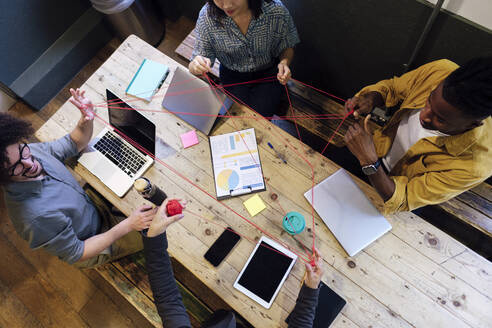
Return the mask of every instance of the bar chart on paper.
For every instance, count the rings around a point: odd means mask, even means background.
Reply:
[[[217,196],[219,198],[224,198],[256,191],[264,190],[265,186],[258,151],[254,129],[248,129],[246,130],[210,137],[210,142]]]

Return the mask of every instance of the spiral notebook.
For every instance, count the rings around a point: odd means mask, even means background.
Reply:
[[[128,94],[145,100],[149,102],[162,85],[169,72],[169,68],[165,65],[145,58],[126,89],[126,94]]]

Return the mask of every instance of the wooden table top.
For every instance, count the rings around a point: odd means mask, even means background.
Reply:
[[[459,327],[492,327],[492,264],[449,236],[412,213],[400,213],[387,217],[394,229],[350,259],[318,216],[315,215],[316,244],[324,260],[323,281],[346,300],[347,304],[334,323],[333,327]],[[259,238],[261,233],[221,204],[225,204],[245,217],[250,218],[242,203],[251,196],[247,195],[219,202],[194,187],[168,167],[173,168],[211,195],[215,195],[208,138],[199,131],[199,145],[183,149],[179,135],[193,129],[174,115],[161,111],[162,98],[171,78],[167,78],[164,85],[150,103],[125,96],[125,89],[144,58],[164,63],[173,70],[179,64],[135,36],[130,36],[92,76],[81,87],[94,104],[105,104],[105,89],[109,88],[137,109],[157,110],[140,112],[157,124],[157,155],[166,165],[155,163],[144,175],[165,190],[169,197],[187,199],[189,210],[205,218],[187,214],[184,219],[168,228],[169,252],[255,327],[283,327],[285,319],[294,306],[304,271],[303,261],[298,260],[271,308],[267,310],[231,287],[255,245],[243,238],[222,264],[216,269],[203,259],[203,255],[223,230],[207,220],[212,220],[222,226],[230,226],[252,239]],[[340,167],[269,122],[251,117],[256,115],[249,109],[235,105],[232,110],[235,115],[249,117],[225,119],[214,131],[215,135],[252,127],[255,129],[267,190],[258,194],[268,207],[251,220],[300,253],[299,243],[309,246],[312,242],[312,235],[306,231],[295,237],[297,241],[282,231],[281,220],[285,211],[298,211],[306,216],[307,228],[311,227],[311,207],[302,194],[312,186],[312,165],[316,184],[334,173]],[[35,134],[40,141],[54,140],[73,130],[81,114],[67,101]],[[111,192],[81,166],[76,164],[74,170],[124,213],[129,214],[138,206],[144,203],[143,198],[132,189],[121,199]],[[360,187],[377,207],[381,207],[382,201],[372,187],[354,177]],[[268,140],[287,158],[288,164],[284,164],[267,145]],[[97,114],[107,119],[107,108],[97,106]],[[94,129],[95,135],[104,127],[96,118]],[[271,196],[274,192],[279,197],[275,200]]]

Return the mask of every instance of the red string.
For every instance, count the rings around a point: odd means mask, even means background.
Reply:
[[[292,80],[297,82],[305,86],[307,86],[317,91],[327,95],[331,97],[339,100],[345,103],[347,101],[343,99],[327,92],[312,86],[308,84],[302,82],[295,79],[291,78]]]
[[[121,104],[131,102],[139,101],[142,99],[131,97],[117,99],[99,103],[94,104],[95,108],[96,107],[107,105]],[[227,84],[222,87],[227,87],[248,84],[269,82],[275,80],[275,76],[269,76],[271,77],[260,78],[260,79],[243,82]],[[166,97],[186,94],[193,93],[215,87],[211,86],[205,86],[200,88],[190,89],[178,92],[168,92],[165,94]],[[199,78],[200,77],[195,76],[192,78],[181,81],[169,84],[168,87],[173,86],[184,84]],[[158,99],[164,96],[162,95],[157,96],[157,94],[152,97],[152,99]],[[149,90],[138,94],[146,94],[154,90]]]
[[[294,108],[292,105],[292,101],[291,103],[290,97],[287,86],[288,85],[284,85],[287,97],[289,103],[289,107],[292,113],[292,116],[295,116]],[[294,121],[296,129],[298,136],[298,137],[302,144],[302,140],[299,129],[298,127],[296,118],[294,118]]]
[[[139,149],[158,162],[183,179],[189,183],[193,186],[201,191],[221,205],[241,218],[253,226],[261,232],[291,251],[304,261],[308,263],[310,262],[294,250],[291,249],[288,245],[277,239],[250,220],[246,218],[227,205],[219,201],[204,189],[194,183],[178,171],[161,160],[147,150],[122,132],[116,128],[112,126],[100,116],[94,113],[95,117],[101,121],[107,126],[111,127],[116,131],[128,142],[138,149]]]
[[[133,110],[141,112],[146,112],[165,113],[185,115],[196,116],[216,117],[233,118],[242,118],[259,120],[257,116],[243,116],[239,117],[235,115],[227,115],[199,113],[181,112],[175,111],[171,111],[164,109],[155,110],[130,107],[104,106],[100,105],[93,107],[107,108],[125,110]],[[326,120],[331,119],[336,120],[341,119],[345,116],[336,114],[320,114],[316,115],[301,115],[279,116],[265,117],[266,119],[271,120],[273,119],[278,120],[301,119],[309,120],[310,119],[324,119]]]
[[[122,137],[137,148],[141,150],[174,173],[207,195],[251,225],[261,232],[296,254],[299,258],[308,263],[311,262],[310,258],[314,256],[315,248],[315,241],[316,237],[315,232],[314,207],[311,205],[312,227],[312,254],[309,254],[303,244],[300,242],[309,258],[308,260],[293,250],[287,245],[274,237],[254,223],[241,215],[225,204],[220,202],[213,196],[172,167],[156,157],[130,138],[117,129],[113,127],[112,128],[119,132]],[[164,113],[169,113],[186,115],[211,116],[233,118],[251,118],[263,123],[262,118],[266,120],[274,118],[270,117],[266,118],[262,116],[249,106],[225,89],[227,87],[246,84],[270,82],[276,80],[276,76],[272,76],[250,81],[243,82],[224,85],[218,85],[205,74],[205,77],[210,85],[206,87],[185,90],[177,92],[166,93],[166,96],[173,96],[187,94],[204,90],[210,88],[218,95],[216,89],[220,89],[237,103],[246,106],[260,117],[251,116],[215,115],[196,113],[174,112],[165,110]],[[287,87],[285,88],[292,114],[289,116],[274,117],[276,119],[293,119],[295,124],[299,139],[302,142],[296,119],[342,119],[321,153],[322,154],[348,116],[352,114],[353,110],[345,115],[335,114],[295,115],[294,107],[292,105]],[[311,163],[290,144],[289,140],[283,138],[273,130],[269,130],[278,138],[281,139],[311,168],[312,178],[311,199],[314,204],[314,188],[315,184],[314,169]],[[161,110],[151,110],[109,106],[124,103],[124,100],[116,100],[94,105],[94,107],[103,107],[102,104],[109,108],[153,112],[164,112]],[[324,91],[294,79],[293,80],[329,96],[345,102],[342,98],[337,97]],[[255,244],[253,240],[233,230],[221,226],[222,228],[230,230],[250,241]],[[199,77],[195,77],[172,84],[175,85],[186,83]],[[94,115],[106,125],[111,127],[111,125],[94,112]],[[286,213],[279,201],[279,206],[285,217]],[[141,99],[129,99],[126,102],[138,101]],[[188,210],[189,213],[199,217],[203,217]],[[234,119],[232,120],[233,125],[238,129]],[[288,217],[288,221],[294,231],[295,231]],[[247,145],[243,137],[241,136],[243,142]],[[209,221],[220,226],[217,222]],[[253,161],[256,162],[250,151]],[[277,250],[270,248],[273,250],[283,254]]]
[[[191,78],[177,82],[170,84],[169,85],[177,86],[176,85],[188,83],[188,82],[196,79],[199,78],[195,76],[191,77]],[[110,103],[114,103],[112,102],[116,101],[119,103],[123,103],[123,101],[116,100],[112,100],[108,101],[94,104],[95,107],[96,106],[103,104]],[[142,100],[140,99],[128,98],[127,97],[126,102],[137,101]],[[145,93],[153,91],[154,90],[150,90],[146,92]],[[123,99],[119,99],[122,100],[125,98],[121,98]]]
[[[259,165],[258,164],[255,159],[253,154],[249,148],[242,134],[238,134],[243,142],[255,165]],[[211,86],[213,85],[217,87],[220,87],[212,81],[208,76],[207,74],[204,74]],[[233,120],[232,122],[234,126],[235,130],[239,130],[235,121]],[[216,88],[212,88],[219,100],[220,99],[221,99],[218,95],[216,91]],[[221,109],[224,105],[225,97],[222,101],[222,102]],[[310,255],[304,247],[304,250],[308,256],[309,257]],[[293,231],[295,231],[295,230],[291,224]],[[290,224],[290,221],[287,217],[287,219]],[[264,183],[268,184],[268,181]],[[284,210],[285,215],[286,217],[286,214]]]
[[[354,110],[353,108],[349,113],[346,114],[340,123],[337,127],[332,135],[328,141],[326,145],[321,153],[321,155],[322,155],[330,143],[331,141],[337,133],[342,124],[345,122],[346,118],[352,114],[353,114]]]
[[[289,148],[290,147],[292,151],[293,151],[308,164],[311,169],[312,177],[312,188],[314,189],[315,182],[314,173],[314,168],[311,164],[302,154],[298,153],[296,149],[290,143],[287,139],[284,139],[284,140]],[[222,88],[223,92],[224,92],[236,101],[242,104],[257,114],[261,117],[263,117],[248,105],[246,104],[240,99],[235,96],[224,88]],[[314,208],[315,207],[311,206],[312,224],[312,234],[313,238],[312,249],[314,255],[315,247],[315,237]],[[282,139],[275,131],[274,129],[269,130],[272,134],[276,134],[277,138]],[[312,196],[312,200],[314,203],[314,192]]]

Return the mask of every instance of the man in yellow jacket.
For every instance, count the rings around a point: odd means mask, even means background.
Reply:
[[[344,138],[348,148],[359,161],[363,171],[385,202],[384,207],[385,214],[413,210],[426,205],[441,203],[479,184],[492,175],[492,57],[484,57],[471,60],[461,67],[448,60],[438,60],[422,66],[401,76],[379,82],[364,88],[355,96],[347,101],[345,107],[347,111],[354,110],[354,116],[367,115],[363,127],[356,123],[349,128]],[[399,107],[385,126],[376,130],[372,136],[367,124],[371,112],[376,106]]]

